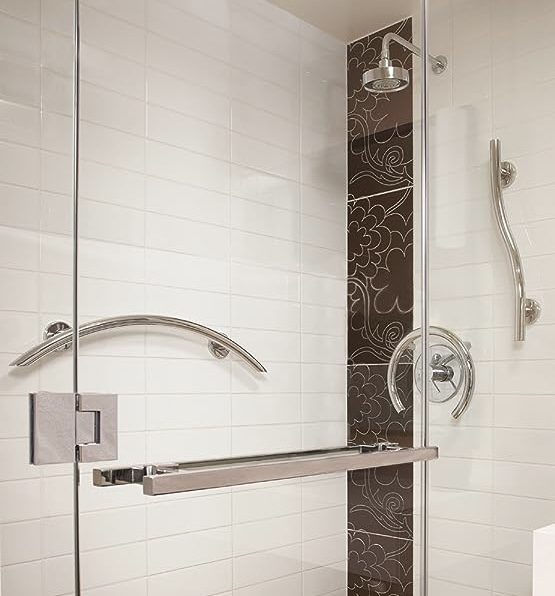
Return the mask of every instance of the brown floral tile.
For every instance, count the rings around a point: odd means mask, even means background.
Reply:
[[[368,534],[363,532],[349,532],[348,539],[348,596],[413,596],[413,541]]]
[[[402,92],[376,95],[365,90],[362,84],[363,73],[367,70],[378,66],[383,36],[390,31],[399,34],[408,40],[412,39],[412,23],[410,18],[352,43],[348,47],[347,57],[348,71],[348,113],[347,117],[348,129],[348,170],[349,198],[357,198],[408,186],[413,183],[413,118],[412,95],[410,87]],[[393,43],[390,47],[394,64],[412,70],[412,55],[399,44]]]
[[[349,366],[347,374],[349,441],[352,445],[368,444],[384,441],[394,442],[407,447],[413,446],[412,365],[401,365],[397,379],[397,388],[400,399],[407,408],[398,414],[391,402],[387,386],[387,365],[379,365],[359,365]]]
[[[413,304],[413,190],[409,188],[383,195],[362,199],[349,203],[348,210],[348,352],[349,364],[367,364],[388,363],[394,349],[400,340],[412,330]]]
[[[362,531],[388,536],[406,539],[413,539],[413,464],[405,464],[400,466],[392,466],[356,471],[349,474],[348,483],[348,524],[349,530]]]

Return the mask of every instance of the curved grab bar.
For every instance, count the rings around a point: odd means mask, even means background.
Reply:
[[[79,338],[100,332],[122,327],[137,326],[163,326],[184,329],[193,333],[207,338],[215,344],[215,348],[224,348],[238,355],[259,372],[266,373],[266,369],[256,358],[240,345],[223,334],[205,326],[186,320],[168,316],[140,314],[105,318],[92,321],[79,326]],[[55,351],[71,346],[73,339],[72,330],[68,329],[59,333],[31,348],[11,362],[9,366],[27,366],[32,364]],[[225,357],[227,351],[215,353],[216,357]]]
[[[490,176],[493,207],[499,231],[504,243],[510,261],[514,284],[515,300],[515,341],[525,341],[526,325],[537,321],[541,312],[541,307],[537,301],[526,297],[524,274],[519,250],[509,225],[503,199],[502,189],[508,187],[514,180],[517,171],[510,162],[501,161],[501,149],[499,139],[491,139],[490,144]]]

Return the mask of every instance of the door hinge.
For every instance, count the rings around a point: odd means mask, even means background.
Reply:
[[[117,414],[117,394],[85,393],[81,394],[67,393],[38,392],[30,394],[30,419],[31,429],[30,462],[34,465],[68,463],[77,461],[84,462],[109,461],[118,459]]]

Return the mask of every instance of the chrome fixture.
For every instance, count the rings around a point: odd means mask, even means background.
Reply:
[[[535,323],[541,315],[541,306],[536,300],[526,297],[524,272],[519,250],[509,225],[503,198],[503,189],[510,187],[516,178],[516,167],[510,162],[501,160],[501,145],[499,139],[491,139],[490,144],[490,173],[493,207],[498,228],[508,254],[511,267],[514,285],[515,313],[515,341],[524,341],[526,336],[526,326]]]
[[[85,337],[100,332],[122,327],[137,326],[163,326],[182,329],[209,339],[209,348],[212,355],[217,358],[224,358],[231,352],[239,356],[260,373],[267,373],[266,369],[256,358],[240,345],[225,335],[208,327],[186,320],[168,316],[139,314],[111,317],[92,321],[79,326],[78,338]],[[56,351],[66,349],[72,345],[74,333],[67,323],[58,321],[49,325],[44,334],[49,338],[30,349],[11,362],[9,366],[28,366]]]
[[[469,349],[471,345],[462,341],[452,332],[444,328],[431,326],[429,329],[431,358],[430,363],[431,381],[437,393],[429,395],[432,402],[441,403],[448,401],[460,394],[460,399],[452,413],[453,418],[458,419],[467,409],[474,393],[475,379],[474,365]],[[420,364],[421,355],[414,358],[420,343],[421,329],[415,329],[404,337],[395,349],[389,362],[387,380],[390,398],[396,411],[400,412],[406,409],[400,398],[397,386],[397,381],[402,358],[406,352],[412,352],[412,357],[407,364],[413,365],[415,386],[424,395]]]
[[[93,484],[102,487],[132,484],[142,484],[144,494],[152,496],[193,491],[317,475],[388,466],[438,459],[438,447],[403,448],[391,443],[379,443],[373,445],[335,448],[319,450],[191,462],[136,466],[117,468],[97,469],[93,470]]]
[[[114,460],[118,458],[117,421],[117,395],[89,393],[82,394],[39,392],[30,395],[31,423],[31,452],[30,463],[34,465],[69,463],[77,461],[84,462],[92,462]]]
[[[389,47],[392,41],[395,41],[417,56],[421,57],[422,53],[420,49],[416,46],[402,37],[394,33],[387,33],[383,39],[380,59],[378,67],[365,71],[363,75],[363,84],[366,90],[375,93],[385,93],[401,91],[409,85],[410,81],[410,75],[408,70],[402,67],[394,66],[390,54]],[[437,56],[428,55],[428,58],[432,64],[432,71],[436,74],[440,74],[444,72],[447,67],[447,58],[441,55]]]

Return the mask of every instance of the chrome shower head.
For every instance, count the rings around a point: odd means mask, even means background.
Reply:
[[[380,60],[378,67],[364,72],[363,77],[363,85],[365,89],[373,93],[387,93],[401,91],[409,85],[410,79],[409,72],[405,68],[394,66],[389,59],[384,58]]]
[[[402,67],[393,66],[390,56],[389,46],[392,41],[397,42],[410,52],[421,57],[421,49],[395,33],[390,32],[385,35],[382,41],[382,46],[381,57],[378,67],[368,70],[363,73],[363,87],[370,92],[377,94],[395,92],[405,89],[410,84],[410,78],[409,71]],[[447,67],[447,59],[443,56],[434,56],[428,55],[434,74],[441,74]]]

